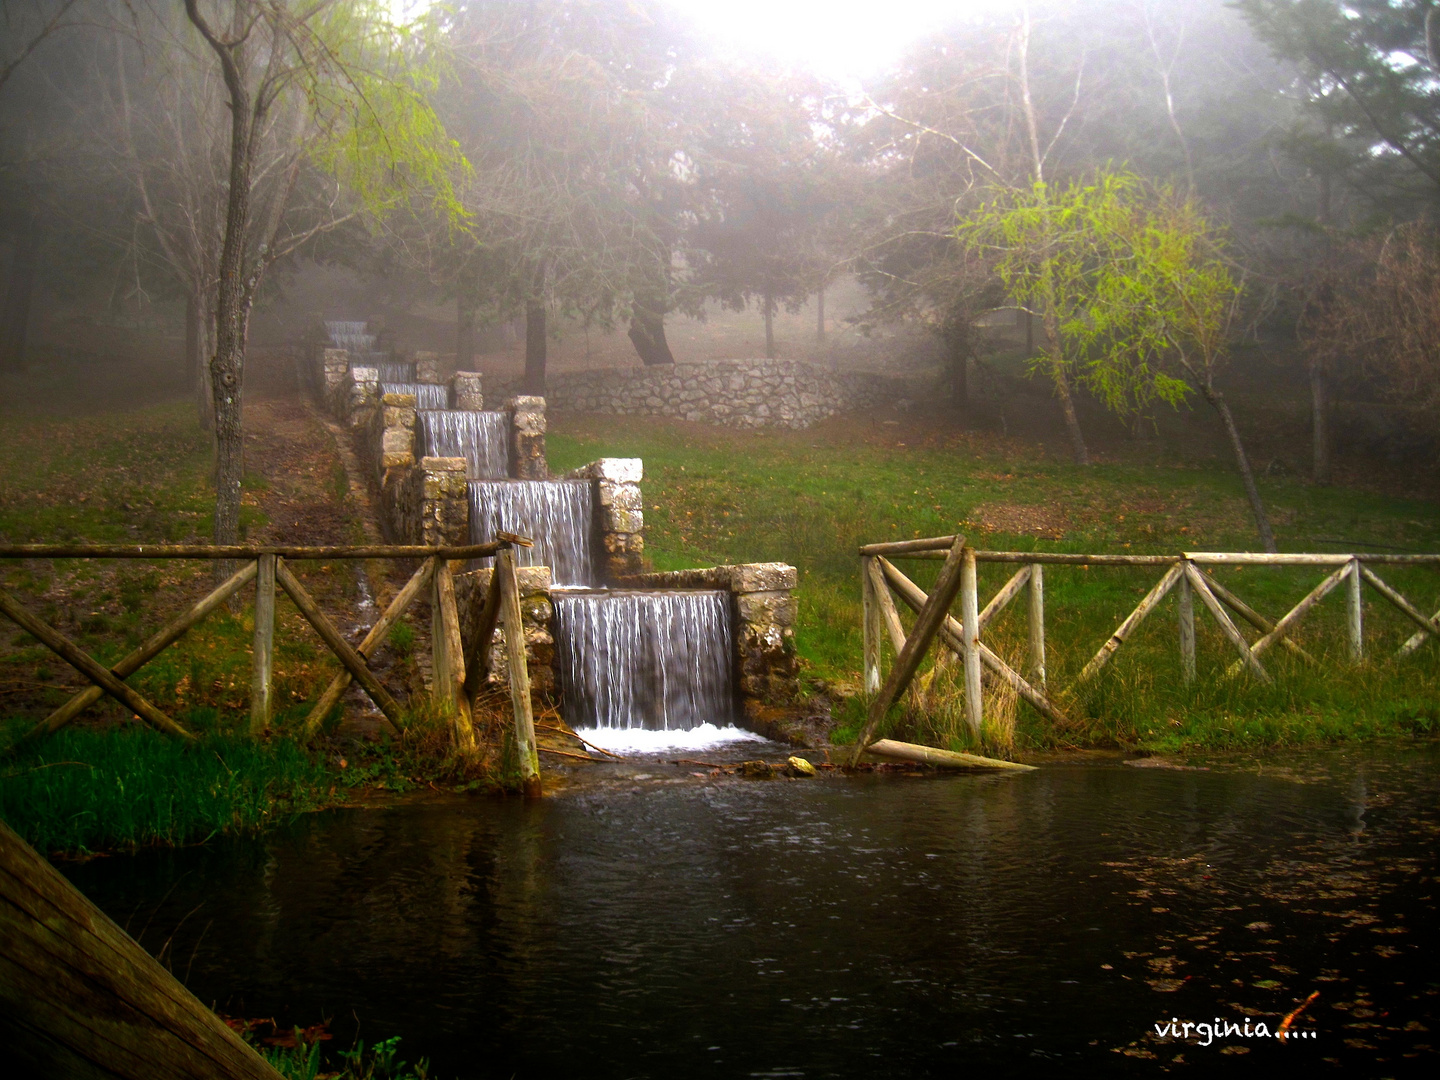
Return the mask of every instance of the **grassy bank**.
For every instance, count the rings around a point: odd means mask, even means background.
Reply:
[[[603,455],[644,457],[647,552],[658,569],[765,560],[790,561],[800,569],[798,647],[810,676],[852,695],[858,689],[861,646],[857,548],[863,542],[965,531],[981,547],[1006,550],[1155,552],[1254,549],[1254,531],[1238,480],[1226,469],[1177,461],[1110,461],[1082,470],[1021,442],[874,417],[838,419],[808,431],[739,433],[649,418],[559,417],[551,419],[550,457],[557,471]],[[1047,570],[1047,626],[1051,683],[1075,722],[1062,732],[1002,696],[986,704],[996,723],[991,746],[1123,745],[1165,749],[1268,746],[1428,731],[1436,726],[1440,652],[1432,643],[1402,662],[1387,659],[1412,631],[1402,616],[1367,591],[1365,617],[1370,661],[1357,666],[1346,659],[1341,591],[1310,613],[1298,636],[1321,664],[1313,670],[1275,652],[1265,660],[1277,679],[1273,688],[1223,676],[1235,653],[1197,603],[1201,678],[1189,688],[1180,679],[1173,598],[1159,608],[1092,687],[1072,692],[1076,674],[1160,575],[1150,570],[1053,568]],[[1281,479],[1263,482],[1282,549],[1336,552],[1388,547],[1440,551],[1440,515],[1434,505]],[[1322,575],[1297,569],[1235,568],[1216,575],[1255,607],[1274,618],[1306,594]],[[923,708],[897,723],[897,733],[961,745],[951,673],[941,671]],[[1440,580],[1432,570],[1388,570],[1381,575],[1429,612],[1440,606]],[[1024,602],[1014,604],[988,632],[992,646],[1017,665],[1024,657]],[[982,565],[981,592],[994,593],[1010,570]],[[902,567],[924,586],[933,579],[937,564],[909,562]],[[852,699],[842,710],[841,735],[857,726],[862,704]]]

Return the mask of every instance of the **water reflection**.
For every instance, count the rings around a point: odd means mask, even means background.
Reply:
[[[341,1041],[401,1034],[412,1053],[430,1054],[440,1077],[715,1075],[923,1076],[978,1066],[1016,1071],[1152,1069],[1181,1055],[1188,1064],[1299,1058],[1309,1067],[1429,1058],[1438,984],[1426,961],[1434,945],[1438,760],[1431,746],[1416,751],[1311,755],[1297,766],[1191,771],[1060,765],[1022,776],[750,782],[693,778],[685,768],[649,765],[627,782],[531,804],[496,801],[319,816],[267,841],[103,860],[66,870],[86,892],[157,951],[168,937],[174,965],[200,997],[230,1011],[305,1023],[331,1015]],[[1295,1024],[1318,1037],[1301,1043],[1235,1039],[1203,1049],[1156,1039],[1156,1021],[1262,1018],[1271,1024],[1315,989],[1322,997]]]

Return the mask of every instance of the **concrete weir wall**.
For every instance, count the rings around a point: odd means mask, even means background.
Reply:
[[[877,374],[834,371],[827,366],[799,360],[740,359],[687,362],[670,365],[553,373],[547,377],[546,400],[557,411],[663,416],[741,428],[777,427],[803,429],[838,413],[866,410],[892,403],[915,393],[904,379]]]
[[[794,638],[796,569],[783,563],[758,563],[665,573],[647,572],[644,555],[643,462],[634,458],[603,458],[567,473],[561,478],[589,480],[594,486],[594,531],[600,581],[614,587],[648,589],[717,589],[729,592],[735,625],[737,687],[747,715],[756,715],[753,706],[788,705],[799,693]],[[352,363],[343,349],[316,349],[310,358],[315,392],[351,432],[379,490],[383,532],[393,541],[437,546],[469,543],[469,498],[465,459],[425,456],[415,395],[381,394],[377,367]],[[552,577],[549,567],[521,567],[518,572],[527,657],[534,696],[542,704],[555,701]],[[517,395],[505,398],[512,478],[541,480],[550,478],[545,450],[547,398]],[[835,404],[834,396],[816,404],[796,389],[790,399],[783,367],[799,361],[753,362],[768,366],[763,380],[780,378],[781,397],[795,404],[761,416],[762,421],[803,427]],[[456,573],[456,592],[464,626],[473,605],[482,604],[494,574],[491,568]],[[478,411],[485,405],[481,374],[459,371],[448,381],[450,407]],[[490,647],[489,682],[505,684],[509,678],[499,630]],[[441,366],[432,355],[415,354],[417,382],[439,384]],[[668,377],[686,378],[680,368],[714,365],[678,365]],[[754,427],[732,413],[728,422]]]

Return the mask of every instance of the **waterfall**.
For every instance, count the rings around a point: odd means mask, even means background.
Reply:
[[[379,380],[383,383],[413,383],[415,379],[415,366],[413,361],[395,361],[386,359],[375,363],[379,370]]]
[[[505,413],[496,411],[470,411],[426,408],[422,403],[419,415],[425,455],[443,457],[465,457],[468,463],[467,476],[472,480],[503,480],[509,473],[507,438],[508,421]]]
[[[734,722],[736,707],[732,666],[733,634],[728,593],[721,591],[679,591],[645,592],[619,591],[554,594],[556,667],[567,722],[574,728],[688,730],[703,724],[728,725]]]
[[[534,481],[474,480],[469,482],[470,536],[472,544],[488,542],[501,530],[534,539],[533,548],[515,548],[517,565],[549,565],[555,586],[585,586],[593,583],[592,556],[593,494],[589,480]]]
[[[327,321],[325,325],[327,334],[335,347],[346,349],[355,353],[362,353],[373,349],[377,339],[375,335],[368,333],[368,323],[361,321]]]
[[[417,408],[421,410],[443,410],[449,407],[449,389],[445,385],[408,382],[390,383],[381,381],[381,394],[391,393],[413,395],[417,400]]]

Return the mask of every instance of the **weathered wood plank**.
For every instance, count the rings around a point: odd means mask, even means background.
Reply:
[[[267,554],[257,558],[256,594],[253,613],[254,617],[252,652],[250,730],[251,736],[259,736],[269,727],[272,713],[272,697],[275,608],[275,576],[276,556]]]
[[[502,588],[500,616],[503,625],[515,727],[516,749],[526,794],[532,797],[539,796],[542,791],[523,629],[523,622],[513,552],[506,548],[496,559],[495,574]]]
[[[390,631],[397,624],[416,597],[430,585],[436,563],[431,559],[425,559],[355,649],[358,654],[368,660],[387,638]],[[352,682],[352,677],[348,669],[343,669],[336,675],[305,719],[302,729],[302,738],[312,738],[325,719],[335,707]]]
[[[942,568],[934,591],[919,612],[915,626],[901,649],[880,691],[872,700],[867,718],[858,737],[851,759],[852,764],[858,760],[891,706],[912,680],[919,664],[961,587],[961,571],[965,541],[964,536],[956,536],[950,555]]]
[[[473,700],[489,672],[494,632],[500,618],[502,594],[498,575],[492,573],[488,590],[482,603],[478,605],[472,601],[470,608],[472,615],[468,633],[469,649],[466,659],[466,673],[464,692],[467,698]]]
[[[1078,681],[1083,682],[1093,678],[1109,661],[1115,652],[1164,598],[1184,573],[1178,562],[1170,568],[1117,629],[1080,673]]]
[[[1043,715],[1062,727],[1070,727],[1070,721],[1060,709],[989,648],[983,641],[978,641],[978,648],[982,661],[995,673],[1010,683],[1020,697]],[[924,606],[928,598],[924,591],[888,561],[882,558],[878,560],[885,578],[900,599],[913,610],[918,611]],[[947,616],[940,628],[940,637],[957,656],[963,655],[963,628],[957,620]]]
[[[488,557],[509,546],[533,547],[533,540],[503,532],[494,540],[483,544],[440,547],[417,545],[347,545],[325,546],[277,545],[256,546],[234,545],[62,544],[22,544],[0,545],[0,558],[30,558],[215,559],[255,559],[264,553],[291,560],[375,558],[427,558],[437,556],[448,559],[465,560]]]
[[[867,694],[878,692],[881,684],[881,640],[883,633],[882,615],[879,608],[874,577],[873,557],[862,555],[860,572],[862,600],[863,676],[863,692]]]
[[[398,729],[404,730],[405,722],[400,706],[382,685],[361,658],[318,607],[300,582],[294,576],[283,559],[277,559],[276,571],[277,581],[335,656],[361,686],[391,723]]]
[[[1028,627],[1028,677],[1038,691],[1045,692],[1047,684],[1045,630],[1044,574],[1043,564],[1030,565]]]
[[[989,623],[999,616],[1008,605],[1029,582],[1034,570],[1033,566],[1027,565],[1012,576],[978,614],[978,632],[983,634]]]
[[[457,752],[464,756],[474,755],[477,751],[469,699],[464,690],[466,675],[464,654],[451,567],[448,561],[437,559],[433,575],[435,598],[432,610],[432,642],[437,639],[442,643],[435,651],[436,663],[431,674],[438,699],[451,708],[452,735]]]
[[[1428,633],[1440,633],[1440,616],[1428,619],[1401,594],[1367,568],[1361,566],[1361,571],[1365,580],[1403,613]]]
[[[194,739],[193,735],[63,635],[32,615],[5,590],[0,588],[0,611],[41,642],[87,678],[157,729],[181,738]]]
[[[154,634],[110,669],[118,679],[127,678],[183,636],[256,576],[257,564],[250,561],[218,587],[179,617]],[[104,696],[105,691],[98,686],[91,686],[79,692],[24,735],[12,747],[17,750],[60,729]]]
[[[948,768],[999,770],[1022,772],[1036,770],[1033,766],[961,752],[957,752],[888,739],[881,739],[871,743],[867,749],[868,753],[882,758]]]
[[[1240,597],[1216,579],[1212,571],[1206,570],[1204,576],[1208,586],[1213,594],[1238,615],[1263,634],[1268,634],[1274,631],[1277,624],[1254,609]],[[1281,636],[1278,640],[1285,647],[1294,654],[1312,664],[1318,665],[1318,661],[1289,636]]]
[[[893,600],[886,585],[879,566],[872,560],[870,567],[870,573],[877,603],[880,610],[882,622],[890,639],[894,653],[898,657],[903,650],[907,636]]]
[[[0,1034],[8,1061],[24,1075],[132,1080],[280,1080],[276,1072],[119,927],[5,825],[0,822]]]
[[[1259,656],[1278,640],[1291,640],[1285,636],[1309,611],[1350,575],[1352,568],[1348,564],[1334,571],[1329,575],[1276,623],[1269,632],[1255,642],[1250,648],[1251,655]],[[1237,674],[1243,661],[1236,660],[1226,672],[1231,675]]]
[[[1240,653],[1242,659],[1256,677],[1267,683],[1273,681],[1231,619],[1223,606],[1210,589],[1204,576],[1193,564],[1187,561],[1181,565],[1193,588],[1221,627],[1222,631]]]
[[[1177,614],[1182,673],[1183,680],[1187,684],[1192,683],[1196,676],[1196,647],[1193,593],[1188,578],[1183,576],[1177,584]]]
[[[1355,663],[1361,662],[1364,657],[1363,628],[1363,601],[1361,565],[1357,560],[1352,559],[1349,565],[1350,572],[1347,581],[1347,633],[1350,660]]]
[[[965,718],[972,735],[978,739],[983,721],[983,702],[981,680],[981,662],[979,646],[978,582],[974,549],[966,545],[962,557],[961,580],[961,612],[965,697]]]

